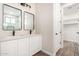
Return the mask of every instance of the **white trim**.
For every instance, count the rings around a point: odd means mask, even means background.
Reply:
[[[43,49],[40,51],[42,51],[51,56],[53,56],[53,54],[54,53],[50,52],[47,51]]]

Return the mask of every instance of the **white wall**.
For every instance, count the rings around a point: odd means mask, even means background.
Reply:
[[[40,3],[38,4],[36,4],[36,12],[37,10],[36,15],[36,27],[37,33],[38,33],[42,34],[43,38],[42,45],[44,50],[45,50],[52,53],[53,49],[52,51],[53,44],[52,46],[53,42],[52,43],[53,35],[53,23],[52,25],[53,21],[53,12],[52,14],[53,10],[53,4],[49,3],[42,3],[44,4]]]
[[[35,4],[30,4],[31,6],[31,8],[24,7],[22,6],[18,3],[6,3],[9,5],[17,8],[22,10],[22,12],[25,11],[35,14]],[[2,28],[2,19],[3,21],[2,16],[2,5],[4,4],[0,3],[0,38],[7,37],[7,36],[12,35],[12,31],[3,31]],[[22,25],[22,30],[20,31],[16,31],[16,35],[25,35],[29,33],[29,32],[24,30],[23,27],[23,22]],[[22,22],[24,20],[22,16]],[[23,14],[22,13],[22,15],[23,15]]]

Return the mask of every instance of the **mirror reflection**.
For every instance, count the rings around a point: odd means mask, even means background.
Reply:
[[[21,30],[21,12],[22,14],[21,10],[18,9],[8,5],[6,5],[4,3],[3,8],[3,29],[6,30]]]
[[[33,30],[34,28],[34,14],[33,14],[26,12],[23,14],[25,15],[24,28],[24,29],[29,30]]]

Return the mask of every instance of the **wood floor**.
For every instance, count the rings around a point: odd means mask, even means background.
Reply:
[[[58,56],[79,56],[79,44],[74,42],[68,41],[64,41],[64,47],[60,49],[59,50],[56,54]],[[32,56],[49,56],[49,55],[41,51],[40,51],[34,55]]]
[[[49,55],[41,51],[40,51],[34,55],[32,56],[49,56]]]
[[[64,41],[64,47],[60,49],[59,50],[56,54],[58,56],[79,56],[79,44],[74,42],[66,41]]]

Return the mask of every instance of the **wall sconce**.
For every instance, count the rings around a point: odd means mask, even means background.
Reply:
[[[27,7],[31,8],[31,6],[25,3],[20,3],[21,6]]]

